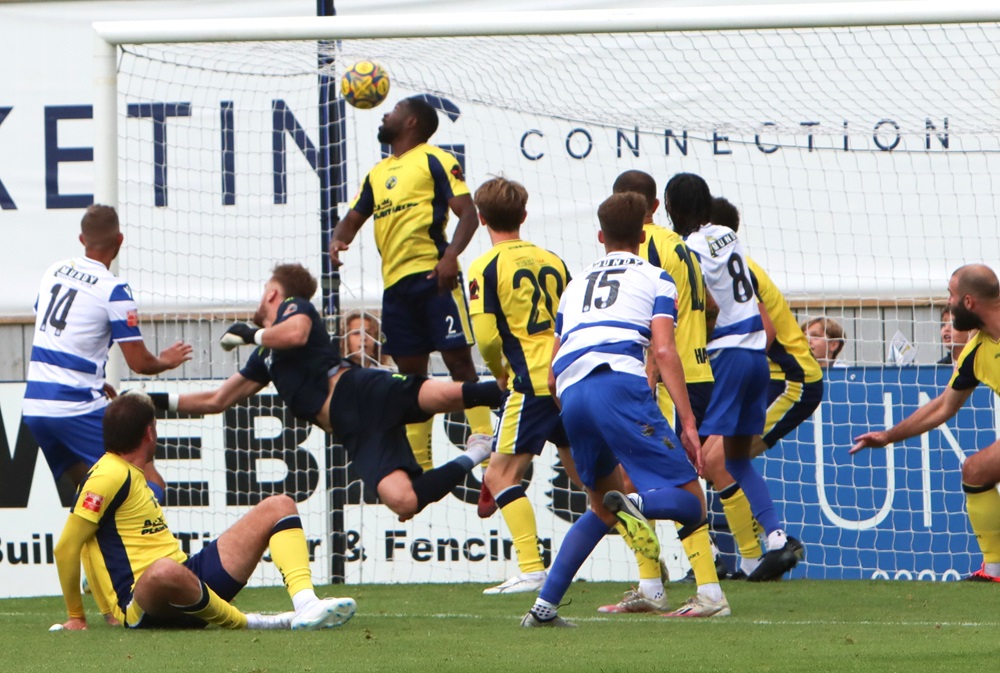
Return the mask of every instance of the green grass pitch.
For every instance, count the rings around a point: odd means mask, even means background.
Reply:
[[[229,632],[220,630],[127,632],[92,621],[88,633],[48,632],[48,626],[63,619],[62,600],[54,597],[0,600],[0,656],[6,672],[63,671],[68,673],[225,672],[254,673],[415,671],[493,673],[528,671],[581,673],[647,671],[748,673],[785,671],[904,672],[978,670],[997,652],[997,631],[1000,626],[1000,587],[991,584],[797,580],[771,584],[723,583],[734,612],[732,617],[707,620],[667,620],[655,615],[605,616],[595,612],[600,604],[616,601],[627,584],[574,582],[560,614],[578,623],[578,629],[519,629],[519,619],[531,605],[532,595],[482,596],[482,585],[379,585],[319,587],[320,595],[352,595],[360,604],[356,618],[340,629],[318,632]],[[290,603],[282,588],[245,590],[236,601],[246,611],[284,611]],[[672,606],[682,602],[694,587],[674,584],[668,588]]]

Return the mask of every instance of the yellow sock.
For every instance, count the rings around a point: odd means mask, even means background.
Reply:
[[[309,561],[308,544],[298,516],[283,518],[275,527],[278,531],[272,533],[269,542],[270,555],[276,567],[281,573],[289,595],[293,597],[300,591],[307,589],[312,590],[313,586]],[[283,524],[288,527],[282,528]]]
[[[970,522],[986,563],[1000,563],[1000,495],[993,484],[987,487],[971,486],[963,483],[963,488],[965,492],[967,510]]]
[[[247,618],[242,612],[221,598],[206,584],[201,583],[202,597],[197,603],[187,606],[173,606],[185,613],[203,620],[208,623],[229,629],[242,629],[247,627]]]
[[[700,526],[692,533],[681,540],[682,544],[694,573],[697,585],[713,584],[719,582],[718,576],[711,548],[711,541],[707,522]],[[682,530],[682,526],[677,524],[678,531]]]
[[[731,532],[734,538],[741,556],[747,559],[756,559],[761,556],[760,533],[760,528],[753,516],[749,503],[743,490],[734,484],[736,488],[735,492],[727,497],[723,493],[731,489],[724,489],[720,494],[724,512]]]
[[[539,552],[536,520],[532,506],[521,487],[517,486],[505,490],[496,498],[501,513],[511,533],[513,543],[517,556],[519,568],[522,573],[538,572],[544,570],[544,565]]]
[[[415,458],[418,463],[426,472],[434,468],[431,445],[433,422],[433,418],[421,423],[410,424],[406,426],[406,431],[407,437]]]
[[[493,435],[494,431],[493,426],[493,417],[491,411],[488,407],[476,407],[465,410],[465,412],[472,434],[480,434]]]

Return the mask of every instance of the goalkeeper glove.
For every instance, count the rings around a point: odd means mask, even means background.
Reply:
[[[263,329],[254,327],[244,323],[235,323],[229,327],[220,340],[221,347],[226,351],[230,351],[239,346],[256,344],[262,346]]]

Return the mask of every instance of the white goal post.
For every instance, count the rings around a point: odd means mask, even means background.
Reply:
[[[948,377],[938,323],[950,271],[968,261],[1000,266],[999,195],[992,176],[1000,174],[1000,7],[964,0],[581,11],[95,23],[95,200],[119,207],[126,236],[121,265],[157,340],[189,339],[197,358],[169,378],[144,382],[150,390],[201,390],[238,370],[239,362],[214,343],[227,321],[251,311],[268,270],[276,261],[301,261],[319,275],[324,268],[322,239],[381,152],[374,133],[383,111],[406,95],[428,95],[443,115],[434,140],[460,156],[471,188],[498,173],[525,183],[530,195],[526,237],[555,251],[577,272],[598,255],[595,211],[617,173],[633,168],[649,171],[661,187],[677,171],[697,172],[742,210],[741,237],[790,300],[800,319],[825,314],[845,324],[847,368],[828,371],[826,400],[816,415],[761,460],[781,514],[809,549],[799,577],[952,579],[969,571],[978,553],[963,512],[957,465],[997,427],[995,403],[986,390],[944,428],[882,452],[850,457],[845,452],[853,434],[899,420],[939,390]],[[500,516],[481,523],[472,509],[478,479],[403,525],[350,482],[338,447],[285,414],[271,396],[218,419],[167,421],[162,473],[175,485],[168,515],[193,543],[224,530],[226,522],[265,493],[295,491],[315,546],[317,577],[349,581],[494,581],[517,571]],[[382,280],[369,224],[347,255],[339,278],[325,272],[323,306],[334,328],[341,307],[377,312]],[[535,464],[531,488],[544,547],[552,553],[583,503],[548,450]],[[372,112],[345,108],[333,92],[345,67],[363,57],[385,65],[393,82],[388,103]],[[607,540],[582,571],[589,580],[634,580],[634,565],[618,540]],[[443,459],[465,440],[459,418],[435,427],[435,449]],[[464,267],[490,246],[481,232],[462,258]],[[666,559],[673,573],[687,569],[679,545],[671,544]],[[269,567],[255,581],[279,581]]]

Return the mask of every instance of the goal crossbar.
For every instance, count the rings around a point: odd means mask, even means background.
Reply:
[[[739,29],[833,27],[991,22],[1000,20],[1000,5],[967,0],[945,3],[922,0],[911,2],[875,2],[740,6],[683,7],[664,9],[633,9],[397,15],[373,21],[369,16],[329,17],[291,17],[201,20],[196,22],[180,20],[97,22],[92,25],[98,36],[108,44],[198,42],[388,38],[650,32]]]

